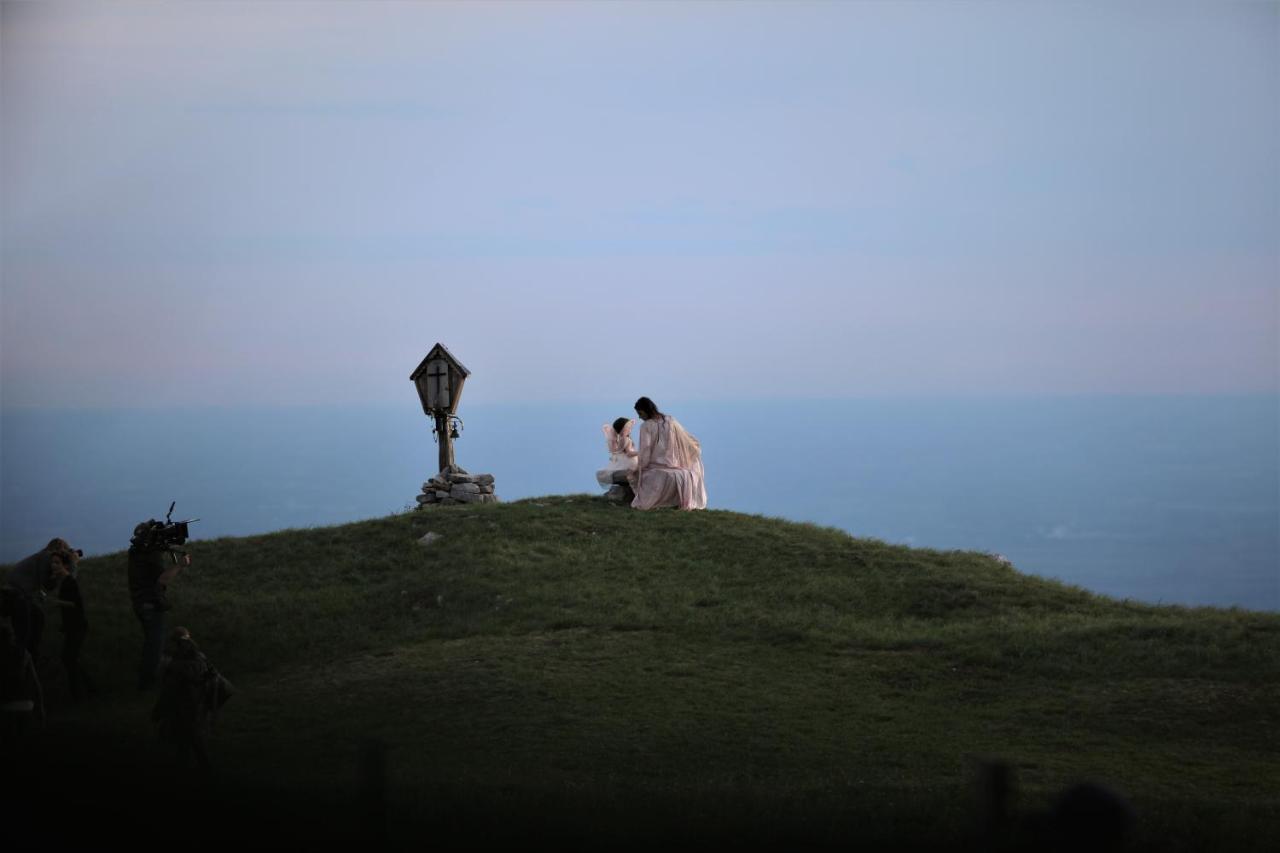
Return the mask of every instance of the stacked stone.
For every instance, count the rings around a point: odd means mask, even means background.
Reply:
[[[423,484],[423,492],[417,498],[418,506],[455,504],[462,503],[495,503],[500,500],[494,493],[494,477],[490,474],[471,474],[458,466],[452,465]]]
[[[629,504],[634,500],[635,494],[628,481],[626,471],[614,471],[612,478],[612,485],[604,495],[605,499],[615,502]]]

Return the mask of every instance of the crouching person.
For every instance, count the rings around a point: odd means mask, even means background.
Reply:
[[[198,769],[207,774],[210,768],[206,744],[216,713],[231,695],[233,688],[199,650],[187,629],[180,627],[173,629],[166,643],[165,653],[160,672],[160,690],[152,714],[159,736],[173,748],[178,768],[187,768],[193,758]]]

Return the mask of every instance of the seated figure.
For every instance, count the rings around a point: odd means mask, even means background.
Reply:
[[[611,424],[603,425],[602,430],[606,438],[606,447],[609,452],[609,461],[605,468],[598,470],[596,475],[598,483],[609,490],[606,496],[612,499],[623,500],[629,503],[634,497],[629,481],[637,466],[637,452],[630,436],[634,421],[621,416]]]
[[[636,402],[636,411],[642,419],[638,465],[632,483],[636,496],[630,506],[642,510],[671,506],[686,510],[705,509],[708,504],[700,444],[676,419],[661,413],[649,398],[643,397]]]

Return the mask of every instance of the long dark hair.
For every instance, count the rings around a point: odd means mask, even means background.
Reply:
[[[649,419],[663,415],[658,409],[655,403],[648,397],[642,396],[636,402],[634,406],[636,410],[643,418]]]
[[[623,430],[628,422],[628,419],[624,417],[619,417],[613,422],[612,426],[616,434],[621,434]]]

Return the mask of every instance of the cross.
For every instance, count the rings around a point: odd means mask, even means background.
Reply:
[[[434,422],[434,433],[439,444],[441,472],[454,466],[453,442],[449,422],[454,419],[453,412],[457,407],[465,381],[470,372],[454,358],[442,344],[437,343],[427,354],[410,376],[422,405],[423,413]]]
[[[429,394],[430,402],[433,407],[440,407],[447,408],[448,404],[447,395],[447,387],[442,380],[447,379],[448,371],[444,363],[437,361],[431,365],[428,373],[429,383]]]
[[[438,441],[440,470],[443,471],[454,464],[454,454],[451,437],[448,430],[448,420],[449,398],[447,381],[449,372],[446,364],[442,361],[436,361],[429,365],[428,375],[429,404],[434,411],[435,429]]]

